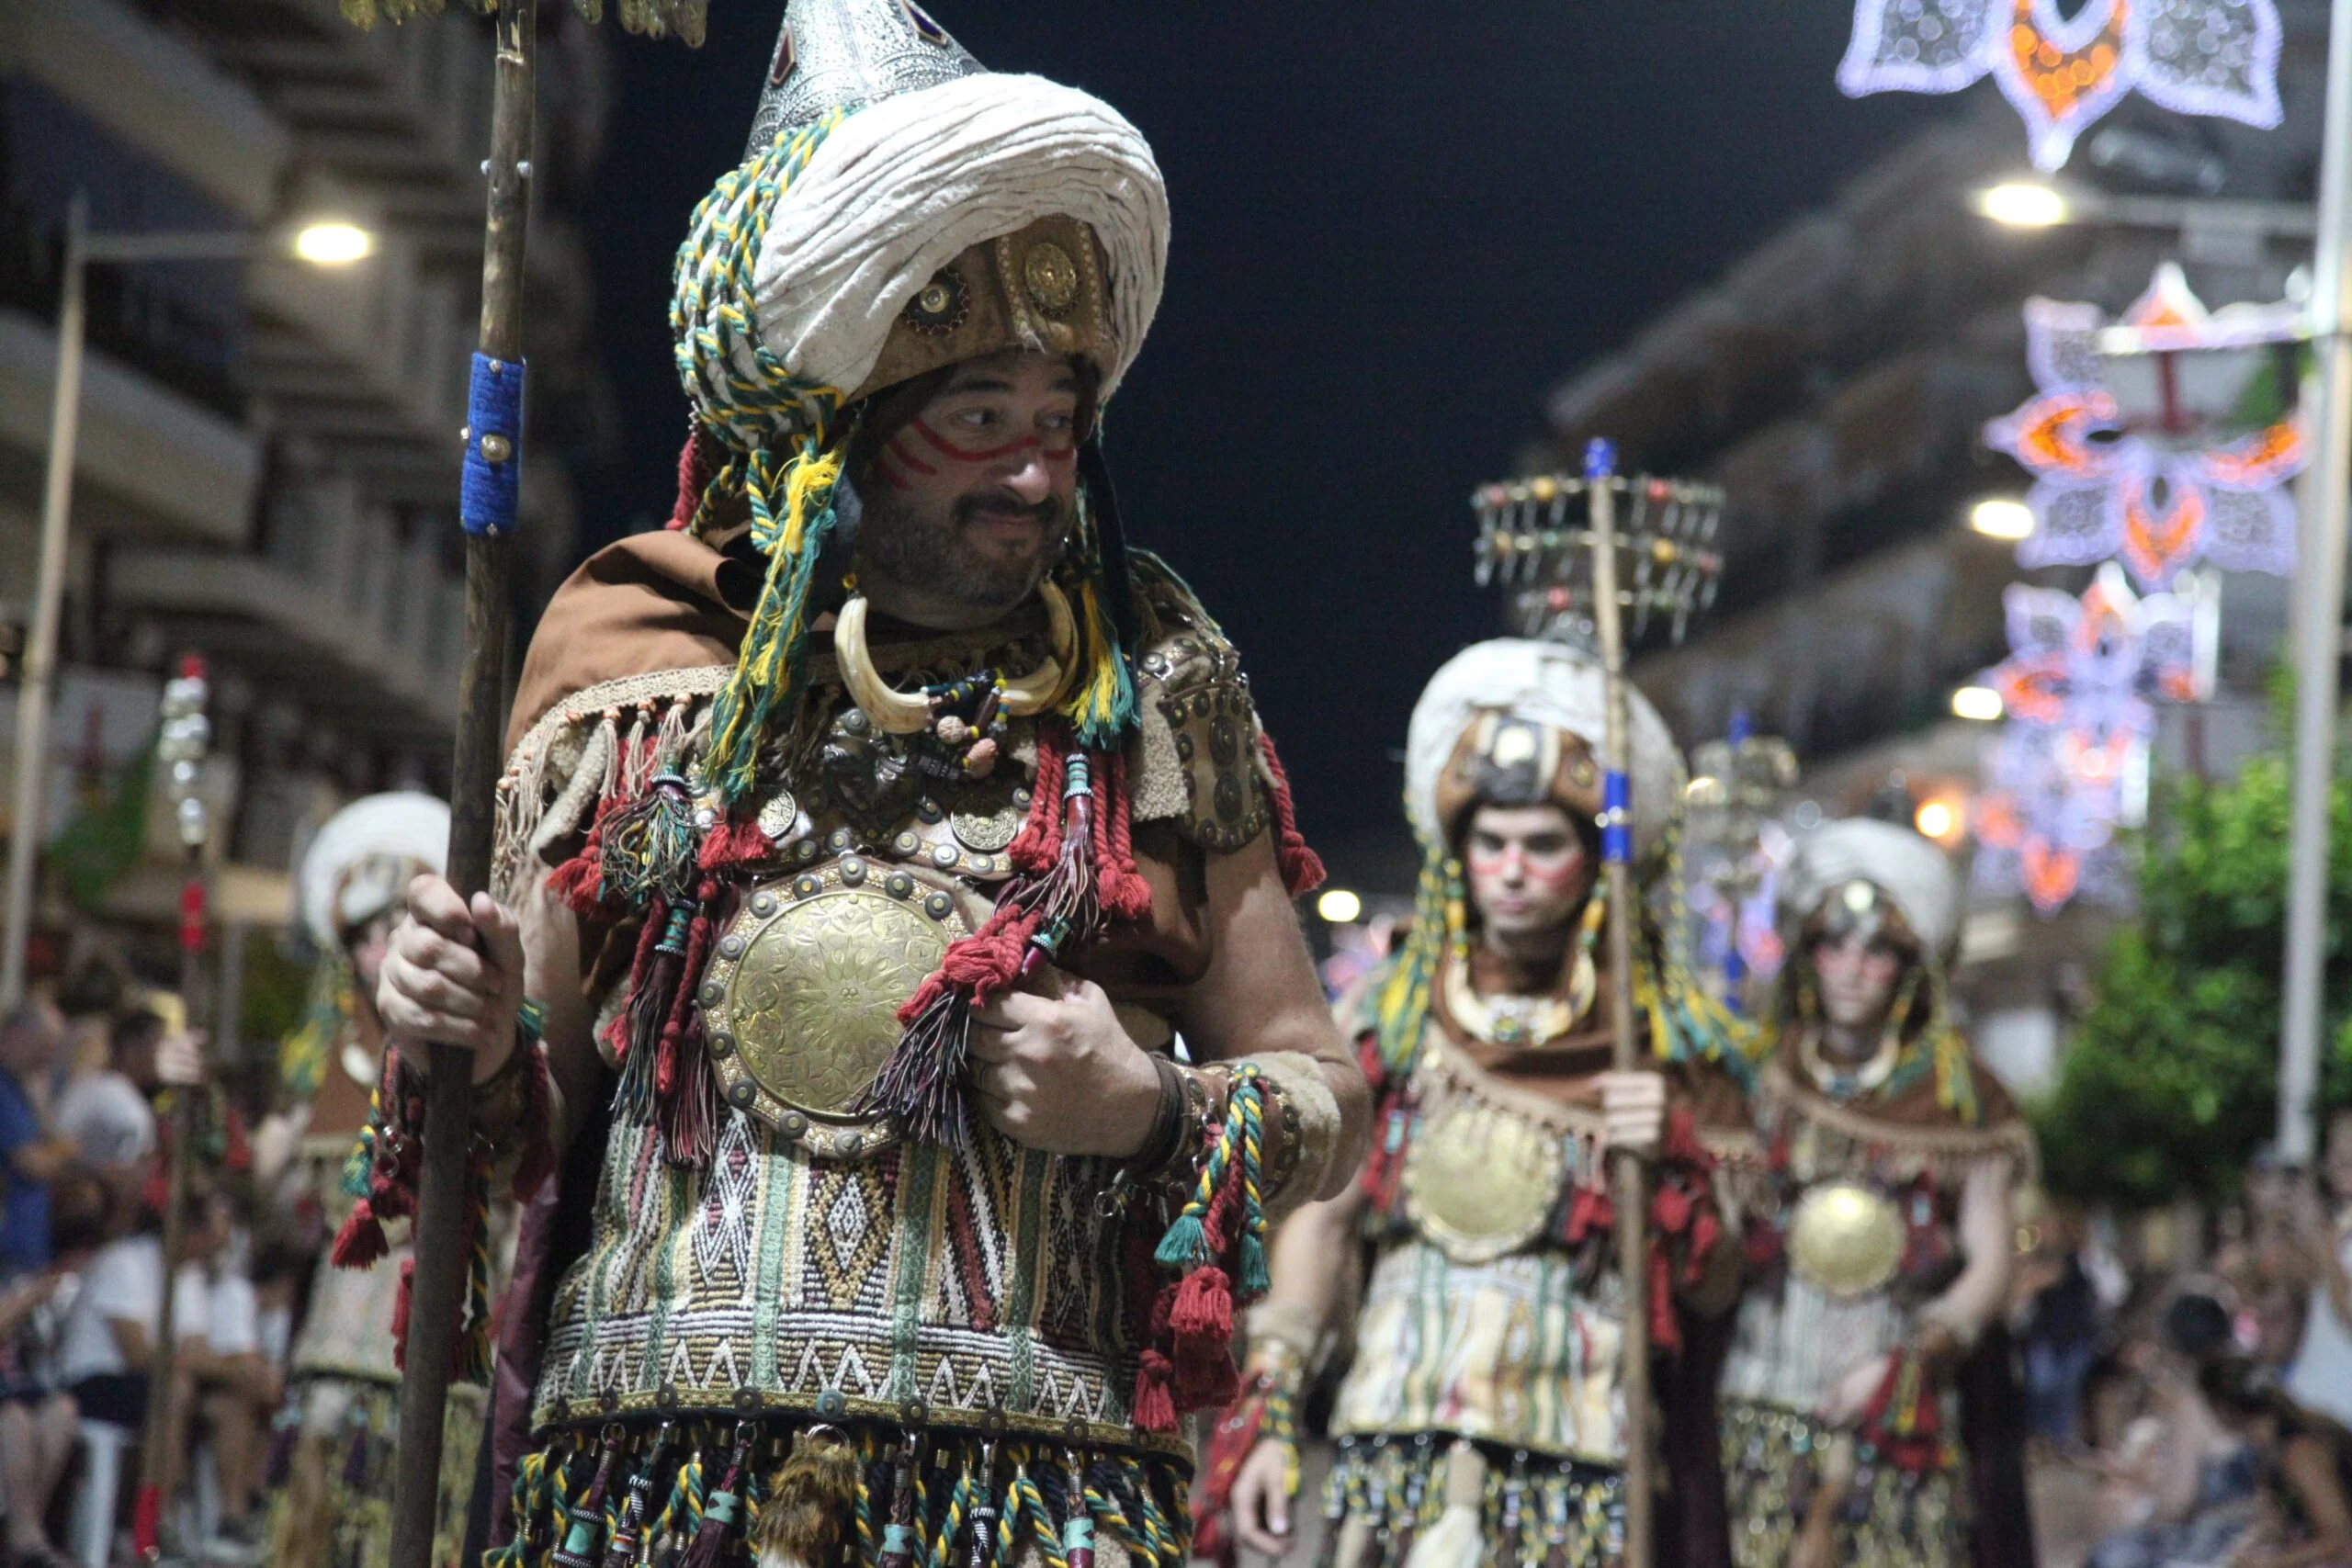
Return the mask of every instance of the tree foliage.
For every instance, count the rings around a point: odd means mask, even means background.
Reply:
[[[2095,974],[2094,998],[2063,1062],[2058,1085],[2036,1112],[2050,1189],[2065,1195],[2147,1207],[2186,1193],[2211,1199],[2231,1194],[2250,1155],[2274,1134],[2291,795],[2288,758],[2272,752],[2252,759],[2233,781],[2179,780],[2166,790],[2156,825],[2143,842],[2139,919],[2114,936]],[[2352,1100],[2352,1032],[2346,1004],[2352,991],[2352,788],[2340,763],[2331,794],[2324,1103]]]

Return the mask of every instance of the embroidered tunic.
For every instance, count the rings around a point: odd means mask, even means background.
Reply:
[[[1765,1067],[1758,1095],[1759,1125],[1771,1173],[1751,1227],[1753,1271],[1721,1384],[1734,1552],[1740,1568],[1780,1568],[1795,1547],[1807,1506],[1823,1484],[1851,1486],[1851,1498],[1838,1512],[1839,1563],[1937,1566],[1967,1562],[1968,1494],[1958,1392],[1951,1383],[1919,1390],[1928,1437],[1898,1455],[1886,1420],[1869,1420],[1852,1445],[1814,1415],[1852,1369],[1914,1342],[1921,1309],[1960,1272],[1959,1201],[1971,1171],[1989,1162],[2011,1179],[2025,1179],[2034,1163],[2030,1136],[2001,1089],[1954,1039],[1939,1081],[1935,1050],[1911,1046],[1884,1085],[1841,1102],[1801,1080],[1788,1047]]]

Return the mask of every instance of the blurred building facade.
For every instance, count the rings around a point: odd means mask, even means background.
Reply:
[[[1980,432],[2031,394],[2020,306],[2032,294],[2120,310],[2143,292],[2158,262],[2174,257],[2207,304],[2280,299],[2311,241],[2273,231],[2271,220],[2314,191],[2324,93],[2324,6],[2290,0],[2281,85],[2290,118],[2278,131],[2169,117],[2133,98],[2086,139],[2062,180],[2115,196],[2157,196],[2186,220],[2159,228],[2086,220],[2041,229],[2004,228],[1980,214],[1973,198],[1997,182],[2031,176],[2018,120],[1988,85],[1971,92],[1948,124],[1883,153],[1829,206],[1770,238],[1708,289],[1641,329],[1621,351],[1582,368],[1550,396],[1546,434],[1521,457],[1522,472],[1572,471],[1589,437],[1614,438],[1627,469],[1707,478],[1725,486],[1727,564],[1718,603],[1681,647],[1645,649],[1634,671],[1687,745],[1726,734],[1737,716],[1791,741],[1804,768],[1799,796],[1822,815],[1905,815],[1932,796],[1964,809],[1991,728],[1952,717],[1951,694],[2006,655],[2001,589],[2019,579],[2079,591],[2089,569],[2021,571],[2008,545],[1969,531],[1975,500],[2024,494],[2029,479]],[[1986,1051],[2021,1088],[2047,1081],[2091,959],[2117,913],[2078,902],[2044,922],[2018,901],[1978,897],[1962,944],[1962,986]],[[2220,773],[2270,738],[2262,680],[2286,632],[2287,586],[2276,578],[2224,575],[2220,689],[2211,703],[2163,711],[2155,766]]]
[[[475,338],[492,55],[487,26],[466,13],[361,33],[322,0],[13,0],[0,9],[0,637],[10,663],[0,694],[0,748],[13,736],[14,660],[28,615],[56,352],[55,323],[66,204],[85,192],[94,232],[238,231],[255,237],[250,262],[95,266],[89,274],[89,333],[54,746],[50,831],[65,827],[146,745],[166,660],[185,648],[208,654],[214,669],[221,890],[240,919],[282,919],[283,877],[305,833],[339,797],[408,782],[444,788],[462,624],[462,548],[454,513],[469,358]],[[573,213],[598,162],[607,86],[603,41],[564,6],[548,8],[540,81],[526,345],[535,368],[517,599],[526,625],[571,562],[578,478],[599,461],[613,419],[590,353],[591,296]],[[372,255],[332,271],[295,261],[286,242],[300,223],[348,220],[376,235]],[[104,902],[119,917],[143,916],[170,877],[117,878]],[[46,911],[66,913],[53,885]]]

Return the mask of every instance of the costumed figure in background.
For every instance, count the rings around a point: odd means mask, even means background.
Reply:
[[[560,1158],[560,1197],[529,1212],[502,1329],[495,1564],[840,1564],[1182,1562],[1191,1456],[1178,1417],[1234,1395],[1233,1314],[1264,1286],[1267,1219],[1347,1179],[1370,1120],[1363,1080],[1331,1023],[1291,900],[1316,874],[1231,646],[1172,571],[1124,544],[1096,428],[1157,308],[1168,232],[1162,179],[1141,136],[1105,104],[1036,77],[989,73],[907,0],[791,0],[745,162],[699,208],[677,264],[674,328],[695,418],[673,529],[626,539],[587,561],[549,604],[519,680],[492,896],[419,882],[380,987],[391,1035],[472,1048],[478,1144],[530,1174]],[[413,1202],[413,1130],[396,1096],[372,1134],[371,1208],[337,1246],[364,1258],[374,1223]]]
[[[1750,1280],[1722,1384],[1734,1549],[1741,1567],[2029,1568],[2034,1559],[2022,1477],[2023,1422],[2001,1327],[2014,1256],[2010,1194],[2035,1165],[2030,1134],[1999,1084],[1979,1064],[1946,1010],[1945,965],[1958,937],[1962,892],[1941,849],[1905,828],[1852,818],[1825,826],[1802,843],[1779,891],[1787,958],[1769,1021],[1757,1102],[1769,1179],[1749,1231]]]
[[[428,794],[401,790],[365,797],[344,807],[313,834],[298,870],[296,912],[317,952],[310,1004],[301,1026],[280,1044],[278,1106],[254,1135],[256,1175],[318,1236],[343,1224],[359,1196],[345,1190],[345,1161],[368,1116],[385,1066],[384,1036],[374,993],[391,931],[404,911],[407,888],[417,874],[442,870],[450,823],[447,805]],[[270,1561],[281,1568],[366,1568],[384,1562],[389,1544],[398,1370],[393,1328],[408,1246],[402,1241],[388,1268],[370,1273],[317,1269],[289,1357],[288,1399],[279,1434],[284,1479],[269,1529]],[[482,1390],[454,1391],[446,1425],[454,1474],[469,1474],[487,1412]],[[437,1562],[453,1559],[458,1519],[451,1518]]]
[[[1498,1562],[1597,1568],[1623,1561],[1624,1456],[1646,1420],[1627,1411],[1619,1380],[1623,1312],[1605,1151],[1629,1146],[1655,1156],[1650,1313],[1673,1506],[1662,1509],[1657,1562],[1725,1562],[1713,1378],[1739,1278],[1733,1168],[1754,1157],[1733,1022],[1698,989],[1679,954],[1679,911],[1641,911],[1633,990],[1657,1069],[1613,1073],[1600,882],[1605,684],[1597,661],[1560,643],[1502,638],[1473,646],[1439,671],[1413,712],[1407,750],[1407,807],[1426,855],[1416,921],[1398,952],[1340,1005],[1342,1023],[1378,1096],[1371,1159],[1347,1193],[1294,1215],[1276,1240],[1272,1293],[1250,1314],[1245,1394],[1216,1429],[1200,1497],[1216,1536],[1279,1556],[1292,1544],[1302,1396],[1334,1340],[1352,1347],[1329,1418],[1340,1450],[1322,1503],[1321,1563],[1444,1568]],[[1649,887],[1669,871],[1679,757],[1657,711],[1630,693],[1636,850]],[[1340,1286],[1364,1242],[1372,1258],[1360,1311],[1348,1333]]]

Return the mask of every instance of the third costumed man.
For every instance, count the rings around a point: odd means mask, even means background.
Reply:
[[[2034,1558],[2026,1515],[2015,1393],[1999,1332],[2012,1269],[2011,1188],[2032,1171],[2031,1134],[1947,1014],[1944,965],[1958,935],[1961,893],[1943,851],[1905,827],[1853,818],[1826,826],[1803,843],[1779,888],[1787,954],[1769,1026],[1757,1105],[1769,1173],[1751,1232],[1752,1278],[1722,1384],[1735,1547],[1742,1568],[2029,1568]]]

